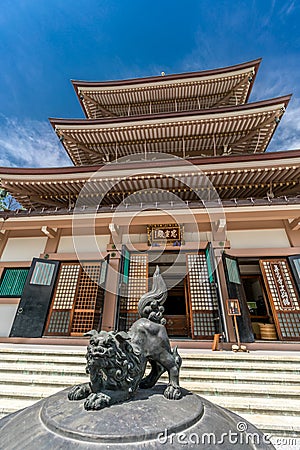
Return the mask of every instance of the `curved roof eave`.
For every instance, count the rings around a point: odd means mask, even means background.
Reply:
[[[253,82],[250,84],[245,102],[247,103],[249,99],[262,58],[257,59],[235,65],[209,70],[190,72],[185,72],[176,74],[172,74],[163,76],[163,80],[166,81],[183,80],[189,78],[198,78],[211,76],[211,77],[249,68],[254,66]],[[144,77],[121,80],[95,81],[71,80],[75,92],[83,111],[88,119],[88,113],[82,100],[79,95],[78,88],[83,87],[95,88],[96,87],[106,87],[110,88],[115,87],[117,88],[147,83],[162,83],[162,75],[157,76]]]
[[[254,66],[258,69],[259,66],[263,58],[258,58],[258,59],[243,63],[231,66],[216,69],[200,71],[190,72],[182,72],[184,73],[166,75],[162,78],[167,81],[170,80],[179,80],[187,78],[197,77],[212,76],[225,73],[248,68]],[[102,87],[109,87],[135,84],[139,84],[147,82],[161,82],[162,76],[161,75],[157,76],[145,77],[122,80],[98,81],[89,81],[71,80],[73,86]]]
[[[120,170],[125,169],[132,168],[132,162],[130,163],[117,163],[82,166],[77,166],[50,168],[27,168],[5,167],[0,167],[0,176],[9,178],[9,175],[22,175],[26,176],[51,175],[72,175],[89,173],[93,173],[100,169],[106,172],[108,172],[117,168]],[[240,162],[240,163],[249,162],[258,163],[264,161],[271,161],[280,160],[283,164],[282,160],[300,158],[300,149],[295,150],[289,150],[273,152],[269,152],[258,154],[234,155],[226,156],[204,157],[197,157],[186,160],[197,166],[212,164],[222,164]],[[148,167],[152,169],[157,166],[162,167],[162,161],[148,161],[146,162],[135,162],[134,166],[136,169]],[[168,167],[173,166],[181,165],[181,158],[168,160]]]
[[[96,125],[131,122],[136,121],[142,121],[151,120],[156,121],[160,119],[168,119],[179,118],[191,116],[212,115],[219,115],[224,113],[228,113],[246,111],[253,109],[266,107],[283,103],[286,108],[291,98],[292,94],[286,95],[266,100],[235,106],[224,107],[201,110],[188,111],[162,114],[133,116],[112,118],[90,119],[80,119],[48,118],[54,130],[56,125],[75,125],[82,126]]]

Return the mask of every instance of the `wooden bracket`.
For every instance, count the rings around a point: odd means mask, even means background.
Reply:
[[[293,221],[289,223],[289,226],[290,230],[295,231],[299,230],[300,228],[300,217],[293,220]]]
[[[1,230],[0,233],[0,241],[4,240],[6,237],[7,230]]]
[[[48,237],[51,238],[55,238],[57,234],[57,233],[58,232],[53,229],[47,226],[42,226],[41,230],[43,234],[44,234]]]

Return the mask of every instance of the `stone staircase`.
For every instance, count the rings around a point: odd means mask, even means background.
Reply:
[[[181,382],[182,386],[217,404],[230,409],[251,422],[264,432],[273,436],[300,437],[300,357],[296,353],[272,352],[254,352],[246,354],[227,352],[213,352],[206,350],[196,351],[180,350],[184,362],[181,371]],[[71,385],[83,382],[88,379],[85,373],[85,347],[35,346],[20,345],[10,346],[0,345],[0,417],[30,405],[37,401]]]

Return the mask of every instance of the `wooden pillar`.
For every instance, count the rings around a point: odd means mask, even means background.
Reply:
[[[0,236],[0,258],[2,257],[3,253],[9,237],[9,232],[7,229],[3,234],[1,231]]]
[[[115,320],[117,311],[118,288],[119,270],[120,255],[115,251],[110,253],[106,283],[103,312],[102,322],[101,329],[105,331],[110,331],[116,328]]]
[[[291,247],[300,247],[300,218],[299,218],[290,223],[289,222],[288,220],[284,220],[284,224],[286,233],[290,243]]]

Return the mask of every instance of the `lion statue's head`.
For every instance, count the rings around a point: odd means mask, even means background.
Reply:
[[[133,346],[130,341],[130,337],[126,332],[103,331],[99,332],[93,330],[85,334],[91,337],[87,350],[86,358],[87,360],[86,372],[90,375],[91,379],[100,378],[103,386],[104,387],[111,390],[124,389],[134,392],[141,378],[141,355],[139,349]]]

